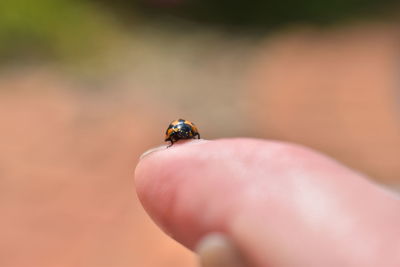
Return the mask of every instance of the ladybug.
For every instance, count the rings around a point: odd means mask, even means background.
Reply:
[[[198,139],[200,139],[200,135],[196,126],[191,122],[187,120],[182,119],[178,119],[171,122],[166,131],[166,136],[165,141],[170,141],[171,143],[168,147],[172,146],[174,142],[177,142],[178,140],[185,139],[194,139],[197,135]]]

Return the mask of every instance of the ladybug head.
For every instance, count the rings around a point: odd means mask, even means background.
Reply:
[[[186,139],[192,136],[192,128],[189,126],[191,125],[183,124],[181,126],[180,124],[179,131],[176,132],[178,133],[176,133],[178,137],[182,139]]]

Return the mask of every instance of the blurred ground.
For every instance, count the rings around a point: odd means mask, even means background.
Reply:
[[[139,155],[145,150],[162,142],[165,129],[171,120],[181,117],[194,121],[199,127],[203,138],[219,138],[231,136],[250,136],[298,142],[318,149],[392,187],[400,185],[400,138],[398,61],[399,36],[395,26],[384,24],[361,24],[356,26],[338,28],[323,31],[312,29],[294,29],[263,39],[235,39],[216,32],[170,33],[166,35],[150,33],[124,43],[105,65],[94,70],[65,70],[53,65],[44,65],[3,69],[0,79],[0,200],[0,210],[3,215],[0,225],[0,266],[9,267],[32,266],[111,266],[115,267],[136,266],[195,266],[194,256],[166,236],[150,221],[138,202],[134,192],[133,171]]]
[[[4,89],[1,93],[1,163],[0,209],[2,214],[0,225],[0,266],[189,266],[193,260],[191,255],[160,232],[143,211],[135,196],[133,182],[134,168],[139,156],[150,144],[150,140],[155,138],[151,126],[145,122],[153,116],[142,116],[132,104],[119,105],[123,102],[118,96],[100,96],[79,94],[67,83],[61,79],[57,79],[53,73],[27,73],[2,81],[0,86]]]
[[[322,151],[350,166],[368,174],[383,183],[396,184],[400,182],[400,106],[399,98],[400,90],[399,69],[400,57],[400,33],[395,25],[369,24],[355,26],[323,33],[319,31],[301,31],[295,34],[284,34],[267,44],[264,56],[256,62],[254,79],[251,80],[256,98],[250,109],[264,127],[258,130],[263,132],[265,136],[301,143]]]

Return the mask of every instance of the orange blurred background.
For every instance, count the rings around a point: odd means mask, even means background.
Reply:
[[[338,19],[328,25],[321,25],[313,21],[285,21],[284,26],[273,27],[267,23],[236,28],[227,21],[225,26],[179,16],[152,14],[137,7],[130,17],[118,10],[109,10],[106,4],[40,0],[35,6],[24,0],[0,3],[0,55],[2,59],[0,73],[0,133],[0,267],[69,266],[117,266],[196,266],[195,256],[161,232],[146,215],[135,194],[133,174],[139,155],[146,150],[163,142],[165,130],[171,120],[182,118],[195,122],[203,138],[210,139],[239,136],[276,139],[300,143],[316,149],[392,188],[400,189],[400,75],[400,34],[393,13],[377,18],[359,16],[353,19]]]

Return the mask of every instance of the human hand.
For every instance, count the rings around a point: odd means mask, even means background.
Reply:
[[[190,249],[198,251],[204,266],[221,266],[230,261],[235,262],[224,266],[325,266],[400,266],[400,200],[397,195],[375,184],[362,175],[325,156],[304,147],[285,143],[248,139],[224,139],[215,141],[195,140],[178,143],[167,149],[163,147],[143,157],[136,168],[135,176],[137,193],[144,207],[156,223],[169,235]],[[212,238],[214,233],[221,233],[223,238]]]

